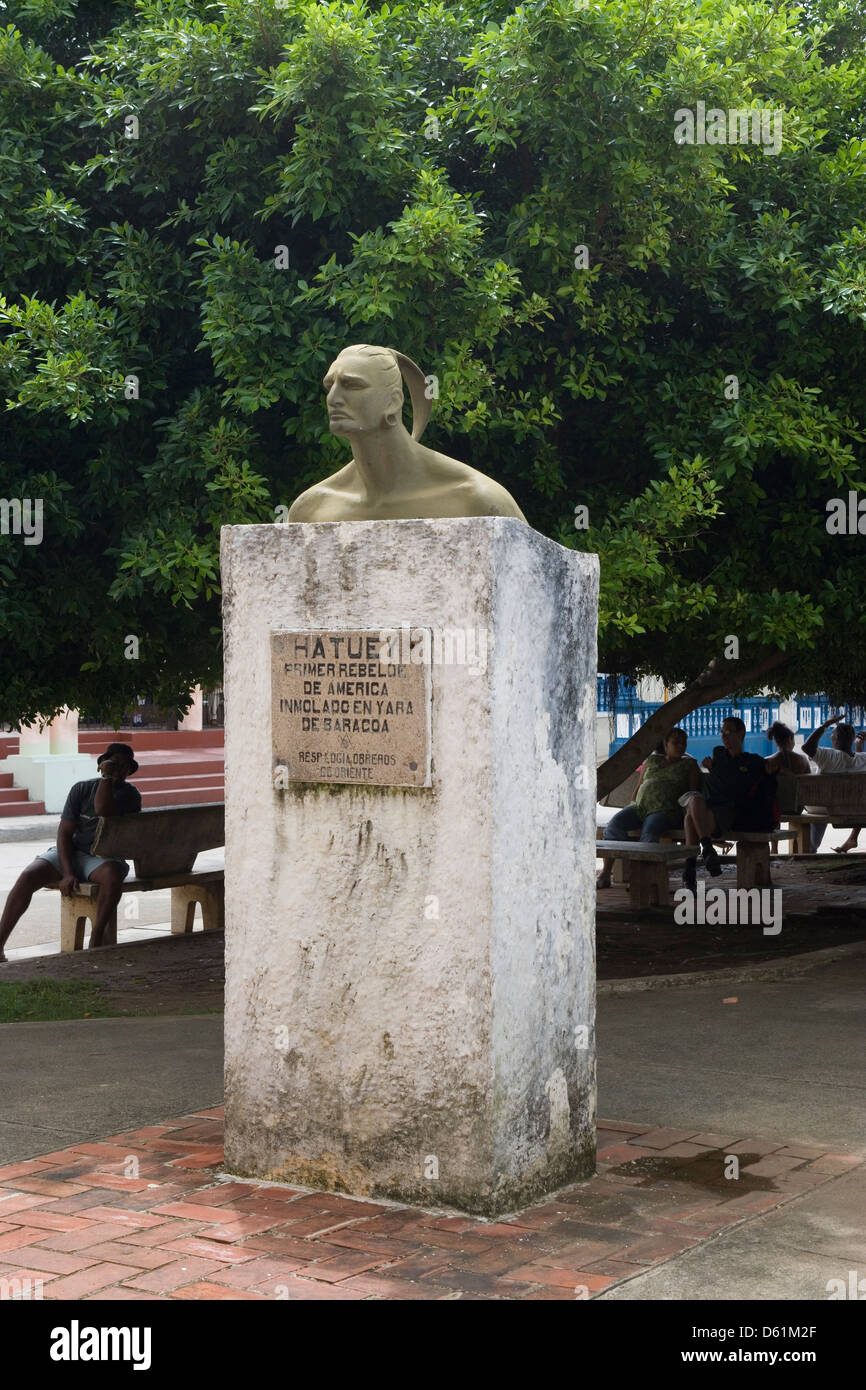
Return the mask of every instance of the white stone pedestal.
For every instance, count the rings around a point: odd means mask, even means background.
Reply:
[[[51,727],[49,722],[41,726],[37,723],[22,726],[19,735],[19,756],[35,757],[40,756],[49,756],[51,749]]]
[[[226,1164],[238,1174],[495,1214],[593,1172],[595,1107],[594,940],[597,560],[560,547],[514,518],[461,519],[227,527],[222,534],[226,647]],[[399,628],[403,623],[466,635],[431,672],[432,786],[401,787],[292,783],[283,791],[273,786],[270,632]]]
[[[188,731],[201,731],[203,727],[203,692],[201,686],[196,686],[193,691],[193,701],[187,714],[178,721],[178,729]]]
[[[96,758],[78,752],[79,710],[66,708],[50,722],[40,728],[38,723],[21,727],[19,738],[19,752],[0,762],[0,772],[11,773],[17,786],[27,788],[30,801],[44,801],[46,813],[57,813],[62,810],[70,788],[76,782],[93,778],[98,774]]]
[[[49,727],[49,748],[52,756],[79,756],[79,713],[77,709],[65,708],[61,713],[53,719]]]
[[[98,774],[97,759],[87,754],[35,756],[22,755],[18,753],[0,762],[0,771],[12,773],[16,785],[27,788],[30,801],[44,801],[46,813],[58,813],[63,809],[69,790],[74,783],[95,778]]]

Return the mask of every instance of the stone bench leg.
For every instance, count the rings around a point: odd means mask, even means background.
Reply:
[[[83,950],[85,926],[89,920],[92,929],[98,910],[98,890],[94,884],[94,893],[91,897],[80,894],[60,897],[61,907],[61,953]],[[115,911],[106,926],[103,941],[103,945],[117,945],[117,915]]]
[[[224,884],[220,883],[203,885],[192,884],[171,888],[171,934],[187,934],[193,931],[196,904],[201,906],[203,931],[223,930],[224,926]]]
[[[737,842],[737,888],[771,887],[769,843]]]
[[[629,865],[630,873],[630,883],[629,892],[631,908],[641,908],[657,905],[662,906],[668,904],[669,898],[667,865],[663,863],[643,863],[631,861]]]
[[[612,875],[612,882],[621,885],[627,885],[629,882],[629,872],[630,866],[629,862],[621,859],[615,859],[613,864]]]

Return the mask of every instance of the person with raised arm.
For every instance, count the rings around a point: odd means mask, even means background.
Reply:
[[[830,774],[866,773],[866,754],[863,750],[864,734],[855,734],[854,727],[845,721],[845,714],[840,712],[817,727],[803,743],[803,751],[822,772]],[[826,832],[827,824],[812,824],[810,831],[811,853],[817,852]],[[856,847],[859,831],[852,830],[848,839],[838,852],[844,853]],[[820,739],[829,727],[833,729],[830,748],[818,747]]]

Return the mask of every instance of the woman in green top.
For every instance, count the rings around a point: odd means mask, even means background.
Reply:
[[[678,804],[680,796],[688,790],[699,790],[701,773],[697,761],[686,753],[687,735],[683,729],[675,728],[666,735],[658,750],[650,755],[642,769],[634,801],[614,815],[604,830],[604,840],[626,841],[630,831],[639,829],[641,842],[657,842],[666,831],[683,826],[683,810]],[[608,858],[597,881],[597,888],[606,888],[610,886],[613,861]]]

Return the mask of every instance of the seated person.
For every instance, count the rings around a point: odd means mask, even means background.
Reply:
[[[688,790],[697,790],[700,784],[700,772],[696,759],[686,755],[687,735],[683,729],[675,728],[668,733],[643,766],[634,801],[613,815],[604,832],[604,840],[627,840],[629,831],[640,829],[642,842],[657,842],[666,831],[680,827],[683,822],[683,812],[678,798]],[[613,861],[607,858],[597,881],[597,887],[603,889],[610,886]]]
[[[65,897],[77,893],[81,879],[100,884],[97,915],[90,934],[90,947],[101,946],[106,925],[120,900],[123,882],[130,870],[126,860],[98,857],[90,853],[100,817],[130,814],[141,811],[141,796],[137,789],[126,783],[126,778],[138,770],[132,747],[114,742],[98,760],[99,777],[72,785],[61,815],[56,847],[41,854],[22,872],[10,892],[0,922],[0,962],[7,961],[3,949],[10,934],[28,907],[36,890],[59,880],[60,891]]]
[[[835,715],[816,728],[803,743],[803,751],[818,767],[820,771],[829,774],[866,772],[866,753],[854,750],[855,732],[853,726],[844,722],[844,714]],[[818,746],[821,737],[827,729],[832,727],[831,748],[823,748]]]
[[[835,853],[843,854],[858,847],[859,840],[860,828],[853,828],[850,833],[848,838],[840,847],[833,847]],[[853,747],[854,754],[856,755],[864,752],[864,744],[866,744],[866,730],[862,730],[857,733]]]
[[[811,764],[804,754],[795,750],[795,732],[780,721],[774,721],[767,730],[767,737],[776,744],[777,751],[765,759],[765,770],[778,778],[778,800],[781,820],[802,810],[801,795],[797,777],[811,774]],[[779,845],[775,841],[771,851],[776,852]]]
[[[765,759],[766,772],[777,774],[785,769],[797,775],[807,775],[812,771],[808,757],[803,753],[794,750],[795,736],[794,731],[780,721],[776,721],[767,729],[767,737],[777,745],[777,752]]]
[[[856,745],[854,727],[844,721],[844,714],[840,714],[826,721],[815,729],[803,743],[803,750],[822,773],[831,774],[860,773],[866,772],[866,755],[863,751],[863,737],[856,735]],[[813,824],[810,828],[811,852],[816,853],[827,830],[827,824]],[[821,737],[827,729],[832,727],[831,748],[823,748],[818,746]],[[840,852],[846,852],[857,844],[857,833],[852,830],[853,844],[850,836]]]
[[[774,804],[775,778],[767,774],[763,757],[742,751],[746,732],[744,721],[737,716],[728,716],[721,725],[722,745],[714,748],[712,758],[704,758],[702,765],[707,771],[702,792],[692,797],[686,810],[684,822],[687,845],[701,845],[703,862],[711,876],[719,876],[722,871],[718,855],[712,843],[713,839],[732,830],[772,830],[776,823]],[[696,890],[696,861],[692,859],[686,863],[683,875],[684,886],[692,891]]]

